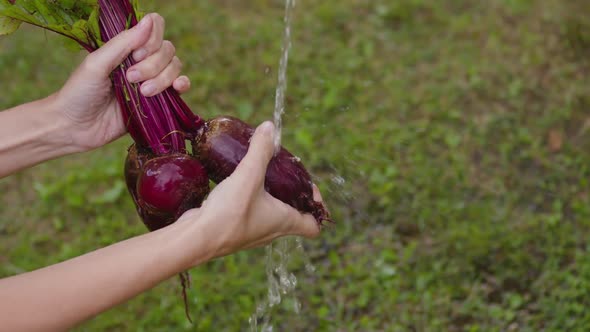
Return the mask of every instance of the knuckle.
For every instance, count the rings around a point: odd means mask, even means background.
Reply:
[[[140,67],[140,72],[147,78],[156,78],[156,77],[159,73],[159,71],[157,67],[152,65],[145,65]]]
[[[305,236],[310,239],[315,239],[319,237],[321,232],[320,231],[319,227],[309,232],[305,235]]]
[[[94,74],[101,74],[105,71],[98,65],[98,59],[96,54],[92,53],[88,55],[87,55],[84,61],[82,62],[81,67],[84,72],[86,72]]]
[[[163,43],[162,47],[170,54],[174,54],[176,53],[176,49],[174,45],[171,41],[167,40],[164,40]]]
[[[157,13],[153,13],[153,18],[157,24],[164,26],[166,22],[165,18],[159,14]]]
[[[183,63],[177,56],[174,56],[173,61],[173,62],[176,66],[177,68],[182,69],[184,64]]]

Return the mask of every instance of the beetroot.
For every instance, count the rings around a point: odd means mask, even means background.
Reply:
[[[232,174],[235,169],[247,152],[250,140],[255,130],[246,123],[235,117],[223,116],[211,119],[200,129],[193,142],[193,150],[206,169],[210,177],[214,182],[219,183]],[[330,220],[330,215],[324,204],[314,201],[313,196],[313,185],[311,177],[300,160],[285,149],[281,147],[280,151],[272,158],[267,168],[265,180],[265,188],[267,192],[276,198],[290,205],[303,213],[311,213],[319,224],[326,220]]]
[[[198,160],[189,155],[181,154],[173,154],[150,159],[144,166],[137,183],[137,193],[145,207],[148,211],[153,209],[169,213],[178,217],[187,210],[193,207],[198,207],[209,192],[207,173],[204,168]]]
[[[128,189],[134,201],[139,215],[148,229],[152,231],[165,227],[177,220],[183,213],[192,208],[200,207],[204,199],[209,192],[209,182],[206,170],[195,157],[184,154],[174,154],[162,156],[154,156],[146,151],[138,151],[137,146],[133,145],[129,148],[125,166],[125,176]]]
[[[172,224],[188,209],[200,207],[209,192],[209,178],[218,183],[230,175],[247,152],[250,139],[254,131],[252,127],[235,118],[224,117],[213,119],[205,124],[202,118],[193,113],[177,92],[172,87],[153,97],[146,97],[137,92],[138,86],[127,81],[125,70],[136,64],[132,57],[128,57],[111,75],[116,97],[129,132],[135,143],[129,150],[125,166],[126,183],[142,221],[151,232]],[[299,159],[282,148],[268,165],[264,187],[271,195],[304,213],[311,213],[319,224],[330,219],[329,213],[323,204],[314,201],[311,177]],[[100,40],[107,42],[128,27],[136,25],[138,21],[133,2],[126,0],[99,0],[99,16]],[[186,290],[190,286],[188,272],[179,273],[187,318],[190,320]],[[191,140],[196,158],[191,156],[186,149],[186,140]]]
[[[126,184],[142,220],[150,230],[159,229],[173,222],[187,209],[199,207],[209,191],[208,177],[218,183],[230,175],[247,152],[250,138],[254,131],[252,127],[236,118],[226,117],[215,118],[206,123],[200,116],[192,112],[173,86],[152,97],[147,97],[140,93],[140,84],[128,82],[126,71],[137,63],[132,56],[128,56],[110,75],[114,93],[127,129],[135,144],[129,149],[125,167]],[[124,31],[137,25],[142,16],[137,11],[139,0],[99,0],[92,6],[85,3],[75,10],[59,1],[7,1],[0,15],[9,15],[10,20],[30,23],[61,34],[76,41],[89,52],[95,51]],[[282,147],[268,166],[265,188],[271,195],[304,213],[311,213],[319,223],[329,219],[329,213],[323,204],[314,202],[311,178],[301,161]],[[194,158],[186,147],[187,141],[193,142]],[[30,21],[26,18],[38,12],[36,20]],[[57,25],[49,22],[62,22]]]

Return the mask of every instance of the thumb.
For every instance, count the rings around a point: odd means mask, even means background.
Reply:
[[[148,41],[153,25],[153,21],[150,15],[147,15],[135,26],[127,30],[123,31],[114,37],[97,50],[92,53],[92,64],[93,68],[98,68],[103,76],[107,76],[128,57],[130,53],[144,44]]]
[[[266,121],[257,128],[250,141],[248,152],[239,164],[235,172],[238,173],[245,172],[252,181],[250,182],[257,184],[263,182],[266,174],[267,166],[274,154],[274,146],[273,142],[274,134],[274,127],[273,123],[269,121]]]

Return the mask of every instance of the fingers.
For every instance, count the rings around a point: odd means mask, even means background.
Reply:
[[[180,93],[183,93],[189,90],[191,85],[189,78],[186,76],[181,76],[177,78],[176,78],[173,83],[173,88]]]
[[[159,50],[142,61],[136,64],[127,70],[127,78],[130,82],[135,83],[153,78],[169,66],[175,58],[175,48],[170,41],[163,41]],[[180,71],[180,61],[178,60],[177,66]]]
[[[164,40],[165,22],[164,18],[160,15],[156,13],[152,13],[145,16],[144,19],[149,17],[153,22],[153,28],[149,38],[140,48],[136,49],[133,53],[133,59],[138,62],[142,61],[151,55],[159,51],[163,44]]]
[[[280,201],[269,194],[265,192],[266,199],[273,202],[273,209],[275,213],[281,216],[279,224],[277,226],[277,230],[281,236],[292,235],[303,236],[307,238],[314,238],[320,235],[321,227],[313,216],[309,213],[304,214],[291,206]]]
[[[246,155],[233,173],[248,179],[248,183],[254,186],[250,189],[258,188],[263,183],[266,173],[267,166],[273,156],[274,152],[273,138],[274,136],[274,126],[272,122],[266,121],[257,128],[251,139],[248,151]]]
[[[113,38],[107,43],[89,55],[85,61],[86,67],[97,75],[104,77],[109,75],[116,67],[120,65],[129,54],[135,49],[141,46],[149,40],[153,25],[152,16],[146,16],[134,27],[128,30],[123,31]]]
[[[296,212],[300,215],[293,220],[290,231],[286,234],[292,235],[296,235],[301,236],[312,239],[318,237],[321,232],[321,227],[313,216],[309,214],[303,214]]]
[[[319,202],[323,202],[323,201],[319,188],[314,184],[312,185],[313,191],[313,197],[314,201]]]
[[[309,215],[301,215],[300,213],[300,217],[295,219],[291,225],[291,229],[288,231],[282,231],[271,234],[263,238],[249,244],[242,249],[252,249],[261,247],[269,244],[276,239],[287,236],[302,236],[311,239],[317,238],[320,234],[321,230],[320,226],[316,222],[315,218]]]
[[[152,32],[148,41],[138,49],[134,51],[133,56],[138,63],[128,69],[126,74],[129,81],[133,83],[143,82],[140,90],[144,96],[150,97],[162,92],[170,86],[172,86],[180,93],[186,92],[190,87],[190,80],[185,76],[179,77],[182,67],[182,63],[175,55],[176,51],[174,45],[169,40],[163,40],[165,25],[165,21],[162,16],[153,13],[148,15],[154,22]]]
[[[160,50],[143,61],[131,67],[127,72],[127,78],[131,83],[136,83],[145,81],[141,86],[141,91],[144,96],[150,97],[159,93],[172,86],[180,93],[186,92],[190,87],[190,81],[187,76],[179,76],[183,66],[181,61],[175,54],[175,49],[171,42],[165,40]]]
[[[155,77],[146,81],[142,84],[140,89],[143,95],[147,97],[150,97],[159,93],[166,89],[167,87],[171,86],[180,73],[182,65],[178,57],[174,56],[172,60],[168,66],[161,72],[154,75]]]

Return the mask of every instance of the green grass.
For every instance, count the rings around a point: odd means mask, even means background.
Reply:
[[[286,302],[271,315],[277,331],[581,331],[590,326],[588,293],[590,289],[590,154],[590,25],[586,22],[590,6],[581,2],[549,0],[494,0],[482,2],[462,0],[297,1],[283,144],[300,156],[316,177],[338,223],[317,240],[303,242],[317,271],[307,274],[300,259],[292,264],[299,281],[296,294],[302,305],[301,315],[295,315]],[[96,151],[49,162],[0,181],[0,277],[39,268],[144,232],[122,183],[122,166],[129,138]],[[149,3],[168,19],[167,37],[173,40],[194,87],[185,97],[195,111],[206,117],[222,114],[236,115],[254,124],[271,117],[282,33],[283,4],[279,1],[179,1],[173,5]],[[186,322],[176,278],[80,326],[78,330],[145,331],[245,331],[256,304],[267,292],[263,249],[240,253],[193,269],[192,310],[196,328]],[[83,56],[68,52],[55,36],[28,27],[0,41],[0,109],[47,95],[58,88]]]

